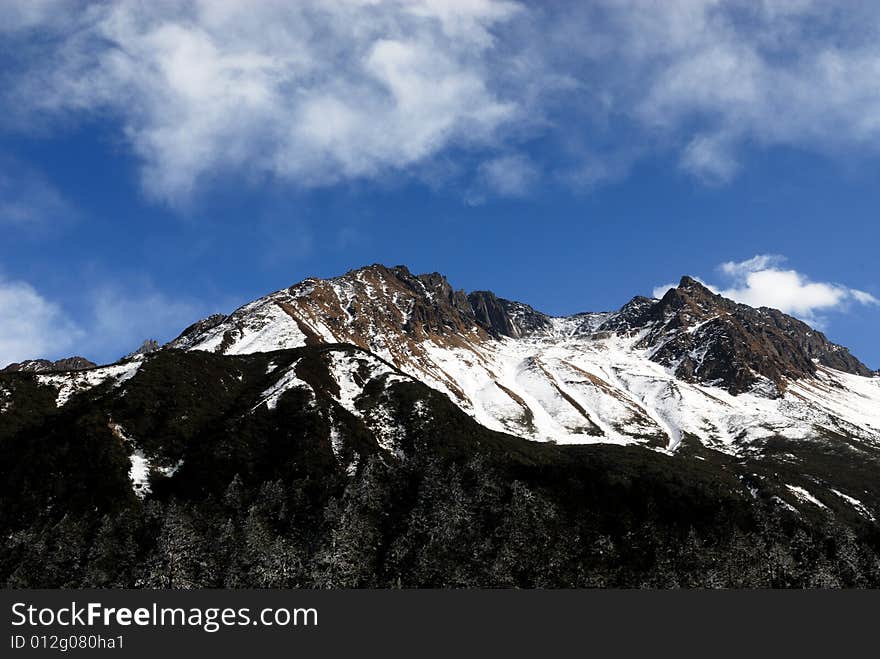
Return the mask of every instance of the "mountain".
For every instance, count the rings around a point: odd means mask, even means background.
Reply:
[[[551,318],[524,304],[501,299],[489,292],[458,292],[439,274],[413,275],[405,268],[374,265],[328,280],[310,279],[249,303],[227,317],[214,316],[187,330],[170,347],[235,355],[324,343],[349,343],[371,351],[417,379],[449,395],[465,411],[488,428],[532,439],[571,443],[600,442],[643,443],[674,449],[686,435],[731,454],[750,449],[754,441],[778,437],[801,438],[820,428],[825,432],[844,432],[866,441],[880,441],[880,383],[860,361],[802,322],[772,309],[755,309],[724,299],[687,276],[660,300],[637,297],[617,311]]]
[[[723,299],[688,277],[659,300],[637,297],[616,311],[553,317],[486,291],[458,292],[440,274],[414,275],[405,268],[373,265],[330,280],[310,279],[193,325],[160,350],[142,351],[110,365],[69,372],[0,372],[0,582],[9,587],[543,587],[598,586],[803,587],[880,586],[880,380],[845,350],[801,322],[770,309],[754,309]]]

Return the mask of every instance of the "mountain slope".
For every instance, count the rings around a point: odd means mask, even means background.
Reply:
[[[824,586],[880,586],[880,534],[874,518],[880,508],[875,476],[880,454],[842,438],[833,447],[819,440],[766,446],[758,453],[734,457],[686,440],[674,456],[639,446],[561,446],[533,442],[485,429],[447,398],[362,349],[344,345],[326,345],[242,355],[166,349],[92,371],[86,383],[74,389],[62,377],[23,372],[0,374],[5,406],[0,423],[0,581],[8,587],[305,587]]]

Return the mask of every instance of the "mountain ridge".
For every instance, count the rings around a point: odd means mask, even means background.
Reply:
[[[541,331],[549,331],[552,326],[551,319],[565,320],[606,315],[608,319],[597,328],[593,325],[590,330],[609,330],[631,329],[657,319],[657,309],[666,309],[677,300],[682,300],[681,291],[696,292],[699,298],[711,298],[725,302],[723,306],[727,312],[752,308],[727,299],[711,291],[696,279],[686,275],[682,277],[678,286],[669,290],[661,300],[637,295],[617,311],[584,311],[564,316],[555,316],[541,312],[528,304],[499,297],[490,290],[477,290],[469,292],[454,289],[445,276],[437,272],[413,275],[405,265],[389,267],[375,263],[329,279],[311,277],[286,289],[292,291],[306,282],[331,282],[352,279],[369,272],[394,277],[412,288],[416,281],[433,300],[439,299],[442,313],[447,312],[453,322],[428,323],[427,330],[443,331],[449,327],[468,330],[468,320],[492,335],[518,338]],[[798,332],[812,336],[806,351],[824,365],[851,373],[868,376],[874,373],[850,353],[847,348],[831,342],[822,333],[803,322],[769,307],[755,308],[792,332]],[[217,324],[222,314],[214,314],[188,328],[169,344],[176,345],[197,326],[213,323]],[[790,371],[798,375],[811,374],[816,371],[805,361]],[[423,310],[419,309],[414,322],[425,323],[427,319]],[[637,312],[636,317],[626,317]]]
[[[207,319],[169,343],[169,347],[237,354],[326,343],[350,343],[377,354],[410,375],[443,392],[487,427],[529,438],[568,442],[661,442],[672,450],[688,432],[733,447],[746,435],[783,433],[802,436],[814,425],[856,427],[866,437],[875,437],[874,413],[857,408],[861,399],[880,400],[880,390],[847,377],[868,377],[873,374],[850,353],[804,323],[779,312],[748,307],[720,297],[689,276],[658,300],[637,296],[615,312],[585,312],[560,318],[544,314],[526,304],[501,298],[489,291],[458,291],[439,272],[413,276],[407,267],[375,264],[329,279],[311,278],[248,303],[224,318]],[[845,400],[825,400],[834,388],[847,391]]]
[[[801,321],[771,309],[756,309],[722,298],[688,275],[659,299],[636,296],[617,310],[551,317],[526,304],[498,297],[493,292],[456,290],[441,273],[413,274],[407,267],[372,264],[329,279],[309,278],[247,303],[229,315],[215,314],[191,325],[162,349],[199,350],[233,355],[330,344],[350,344],[370,352],[414,378],[448,395],[457,405],[488,428],[532,439],[568,443],[644,443],[675,450],[687,435],[735,454],[747,449],[751,442],[779,435],[805,437],[817,427],[849,433],[870,441],[880,438],[880,382],[856,357]]]
[[[880,489],[880,380],[821,364],[817,351],[834,345],[784,317],[719,301],[687,282],[666,301],[637,296],[617,311],[553,317],[485,291],[465,294],[440,276],[381,266],[356,270],[333,280],[308,279],[186,328],[177,339],[154,351],[152,343],[113,364],[76,371],[0,371],[0,582],[9,587],[187,587],[614,586],[793,587],[874,586],[880,584]],[[748,366],[758,350],[802,350],[791,363],[775,363],[781,384]],[[718,375],[711,361],[734,366]],[[741,373],[754,380],[739,391]],[[745,334],[758,345],[732,340]]]

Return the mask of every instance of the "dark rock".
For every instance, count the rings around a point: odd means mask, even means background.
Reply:
[[[490,291],[474,291],[467,296],[477,323],[487,331],[494,336],[506,336],[514,338],[518,338],[550,329],[551,325],[550,320],[543,314],[536,311],[528,305],[499,298]]]
[[[153,339],[146,339],[138,349],[128,354],[125,358],[129,358],[141,355],[146,355],[157,351],[161,349],[160,343]]]
[[[786,380],[815,375],[818,364],[859,375],[870,375],[870,371],[843,347],[832,343],[822,334],[805,323],[774,309],[757,309],[731,301],[713,292],[693,278],[683,277],[678,287],[671,289],[656,304],[637,298],[620,310],[621,321],[605,323],[615,329],[650,329],[639,346],[653,350],[650,358],[673,369],[676,375],[686,380],[706,382],[725,387],[733,393],[742,393],[760,384],[761,377],[768,378],[779,392],[785,389]]]
[[[13,363],[4,368],[0,372],[50,372],[83,370],[96,367],[98,365],[82,356],[75,356],[53,361],[41,359],[28,360],[18,363]]]
[[[625,331],[635,329],[641,327],[644,321],[642,319],[647,313],[650,308],[657,304],[658,300],[641,296],[635,296],[616,313],[612,316],[599,327],[599,331]]]

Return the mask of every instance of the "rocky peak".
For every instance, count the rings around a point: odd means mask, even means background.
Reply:
[[[468,300],[476,321],[481,327],[494,336],[504,336],[517,338],[549,330],[552,324],[546,315],[536,311],[529,305],[500,298],[490,291],[474,291],[468,295]]]
[[[157,351],[161,349],[160,343],[153,339],[146,339],[138,349],[128,354],[125,358],[130,358],[142,355],[146,355]]]
[[[869,376],[873,374],[869,368],[851,354],[847,348],[833,343],[821,332],[811,327],[802,321],[787,315],[776,309],[764,307],[755,310],[777,329],[790,338],[803,350],[808,357],[822,365],[842,371],[863,376]]]
[[[671,289],[654,305],[641,304],[641,312],[630,310],[628,327],[647,330],[639,346],[649,349],[652,359],[673,369],[676,375],[685,380],[706,382],[722,386],[734,393],[739,393],[759,387],[765,390],[768,380],[778,393],[785,389],[787,380],[815,375],[817,363],[855,374],[866,375],[870,371],[842,347],[831,343],[823,334],[812,329],[805,323],[774,309],[756,309],[735,302],[715,293],[692,277],[683,277],[678,287]]]
[[[654,321],[661,321],[672,327],[689,327],[695,322],[700,322],[711,317],[734,312],[739,305],[734,302],[714,293],[707,287],[691,277],[683,276],[678,287],[669,289],[656,305],[652,305],[646,308],[644,314],[639,320],[643,323]]]
[[[340,280],[349,284],[377,279],[383,292],[392,291],[396,303],[406,300],[409,306],[409,319],[401,329],[417,335],[433,334],[444,335],[456,332],[479,330],[497,338],[503,336],[518,338],[534,333],[548,330],[552,325],[548,317],[525,304],[500,298],[490,291],[475,291],[468,294],[461,290],[456,290],[442,274],[436,272],[413,275],[406,266],[399,265],[389,268],[380,264],[376,264],[346,273]],[[405,288],[405,293],[401,294],[400,287]]]
[[[641,296],[635,296],[618,311],[612,315],[599,326],[598,331],[626,331],[636,329],[643,326],[649,310],[657,304],[658,300]]]

